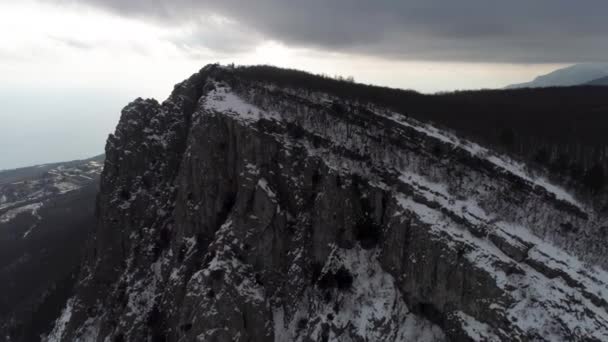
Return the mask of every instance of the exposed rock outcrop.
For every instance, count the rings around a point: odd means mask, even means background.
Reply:
[[[280,89],[268,83],[248,81],[238,76],[240,71],[211,64],[179,85],[165,102],[138,99],[124,108],[116,133],[109,138],[98,203],[98,226],[75,291],[48,340],[135,341],[333,341],[608,340],[608,322],[605,219],[547,180],[529,175],[523,166],[474,144],[374,104],[349,102],[311,89]]]

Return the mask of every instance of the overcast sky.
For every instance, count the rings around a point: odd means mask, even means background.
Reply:
[[[520,0],[500,1],[474,0],[447,1],[441,0],[389,1],[349,0],[272,0],[250,1],[224,0],[0,0],[0,169],[91,156],[102,152],[106,136],[115,128],[121,107],[137,96],[164,99],[175,84],[209,63],[268,64],[304,69],[312,72],[353,76],[358,81],[431,92],[459,89],[493,88],[530,80],[535,76],[571,63],[608,61],[608,26],[605,22],[608,0]]]

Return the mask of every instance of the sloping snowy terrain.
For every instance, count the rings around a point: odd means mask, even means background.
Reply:
[[[103,159],[97,157],[89,160],[36,166],[20,170],[0,171],[0,223],[8,223],[21,213],[30,213],[33,217],[40,207],[44,205],[45,200],[79,189],[96,181],[101,173]],[[33,169],[39,169],[39,172],[32,172]],[[23,174],[20,178],[19,173]]]
[[[94,212],[95,198],[103,161],[102,156],[86,160],[52,164],[0,172],[0,336],[0,340],[19,341],[29,341],[38,339],[40,334],[48,333],[51,323],[61,310],[73,287],[87,236],[94,224]]]

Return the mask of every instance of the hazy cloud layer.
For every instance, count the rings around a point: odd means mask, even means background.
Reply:
[[[408,59],[533,63],[603,61],[608,61],[608,26],[604,17],[608,11],[608,1],[602,0],[573,1],[569,0],[516,0],[504,1],[470,0],[453,1],[437,0],[394,1],[344,0],[264,0],[256,1],[222,0],[213,1],[205,0],[48,0],[56,2],[71,2],[93,4],[126,16],[134,16],[162,22],[170,25],[183,24],[205,25],[205,18],[214,15],[230,19],[227,31],[219,28],[211,37],[207,29],[201,30],[204,34],[184,38],[194,44],[233,51],[249,47],[249,38],[254,42],[262,37],[277,40],[292,46],[309,46],[329,50]]]

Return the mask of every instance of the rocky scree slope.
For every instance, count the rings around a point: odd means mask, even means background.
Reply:
[[[98,224],[75,290],[46,340],[121,341],[441,341],[608,340],[608,276],[606,272],[606,220],[555,185],[527,173],[524,166],[464,140],[374,104],[346,101],[309,89],[288,89],[240,78],[239,71],[211,64],[177,86],[165,102],[137,99],[125,108],[115,134],[108,139],[98,202]]]

